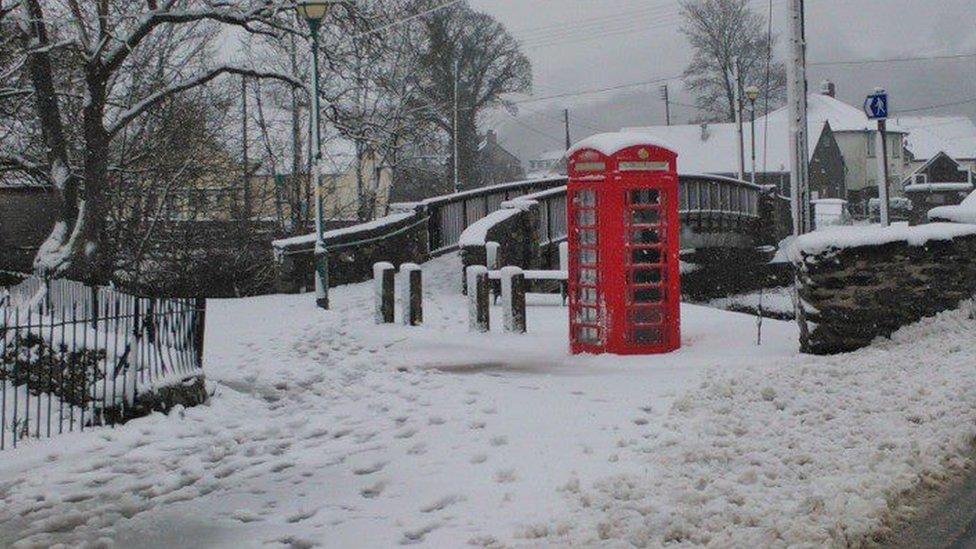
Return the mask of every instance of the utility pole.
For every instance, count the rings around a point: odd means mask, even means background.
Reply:
[[[564,108],[564,115],[565,137],[565,145],[567,152],[571,147],[572,143],[571,138],[569,120],[569,110]]]
[[[248,147],[249,143],[248,128],[248,111],[247,88],[247,76],[242,76],[241,81],[242,103],[242,136],[243,184],[242,188],[243,192],[243,209],[242,216],[244,220],[249,220],[252,214],[251,207],[251,196],[249,178],[249,160]]]
[[[660,98],[664,101],[665,107],[666,125],[671,126],[670,104],[669,93],[669,89],[668,84],[665,84],[660,87],[659,92]]]
[[[453,122],[453,168],[454,190],[455,194],[460,191],[459,163],[459,60],[455,57],[454,64],[454,95]]]
[[[804,9],[804,0],[789,0],[789,10],[790,58],[787,64],[788,74],[788,98],[790,118],[791,180],[791,199],[794,235],[798,236],[810,232],[811,228],[808,152],[807,102],[806,53]]]
[[[755,185],[757,180],[756,147],[756,127],[755,123],[756,119],[756,104],[760,91],[756,86],[752,85],[744,89],[747,98],[750,102],[751,124],[751,183]]]
[[[737,132],[738,160],[738,179],[745,180],[745,158],[743,128],[743,104],[741,96],[741,84],[738,57],[734,57],[732,61],[732,80],[734,89],[733,98],[735,117],[735,121]]]

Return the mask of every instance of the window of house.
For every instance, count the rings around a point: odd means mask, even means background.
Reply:
[[[866,134],[867,138],[867,158],[876,158],[876,133],[872,132],[869,132]]]

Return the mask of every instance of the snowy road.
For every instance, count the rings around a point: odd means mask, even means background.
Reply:
[[[766,321],[763,348],[754,347],[754,318],[695,306],[683,307],[684,350],[662,357],[571,357],[566,354],[566,310],[545,296],[530,296],[529,336],[468,334],[455,255],[425,265],[427,324],[422,328],[372,325],[371,287],[367,284],[336,289],[332,312],[317,311],[307,296],[278,296],[211,303],[205,368],[217,391],[211,405],[137,421],[118,429],[70,435],[0,455],[0,546],[47,546],[54,544],[130,547],[388,547],[406,543],[432,547],[485,546],[655,546],[665,543],[784,546],[793,543],[844,543],[876,529],[888,514],[887,499],[913,486],[923,474],[944,474],[976,431],[976,361],[971,344],[976,326],[958,312],[913,328],[874,349],[838,358],[799,357],[794,324]]]

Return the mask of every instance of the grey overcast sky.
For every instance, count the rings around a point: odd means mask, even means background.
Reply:
[[[536,98],[647,81],[681,74],[692,52],[681,32],[678,0],[469,0],[473,7],[499,18],[522,43],[533,64]],[[811,64],[829,61],[976,53],[976,0],[806,0],[808,60]],[[570,108],[575,120],[573,138],[599,130],[611,130],[626,125],[662,123],[663,111],[656,84],[601,93],[521,104],[517,120],[505,113],[493,113],[486,122],[498,130],[504,142],[525,160],[545,150],[559,147],[561,132],[559,108]],[[810,66],[809,79],[813,91],[824,77],[837,83],[839,99],[859,105],[865,93],[879,84],[891,91],[894,110],[916,108],[976,98],[976,56],[962,59],[845,66]],[[773,27],[779,38],[776,56],[785,58],[786,36],[786,0],[773,0]],[[923,114],[955,114],[976,115],[976,100],[965,104],[919,112]],[[693,99],[683,92],[679,78],[671,83],[673,99],[692,104]],[[680,124],[695,115],[691,108],[676,106],[671,116]],[[754,10],[767,14],[769,0],[753,0]]]

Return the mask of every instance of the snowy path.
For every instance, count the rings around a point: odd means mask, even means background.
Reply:
[[[919,467],[938,468],[974,434],[976,382],[972,349],[958,342],[975,335],[960,313],[919,328],[912,345],[899,340],[856,355],[826,359],[797,356],[794,324],[766,321],[763,348],[754,347],[754,318],[693,306],[683,307],[684,350],[662,357],[571,357],[566,354],[566,310],[545,296],[530,296],[529,336],[467,334],[465,302],[458,292],[458,263],[454,255],[425,265],[425,327],[373,326],[370,284],[337,289],[331,313],[317,311],[306,296],[279,296],[211,303],[205,368],[218,393],[208,406],[140,420],[118,429],[70,435],[0,455],[0,546],[81,545],[131,547],[388,547],[406,543],[432,547],[657,544],[667,541],[729,544],[844,539],[839,514],[847,513],[867,529],[885,504],[876,491],[909,486]],[[866,391],[870,398],[859,399],[847,389]],[[865,498],[843,506],[862,489]]]

